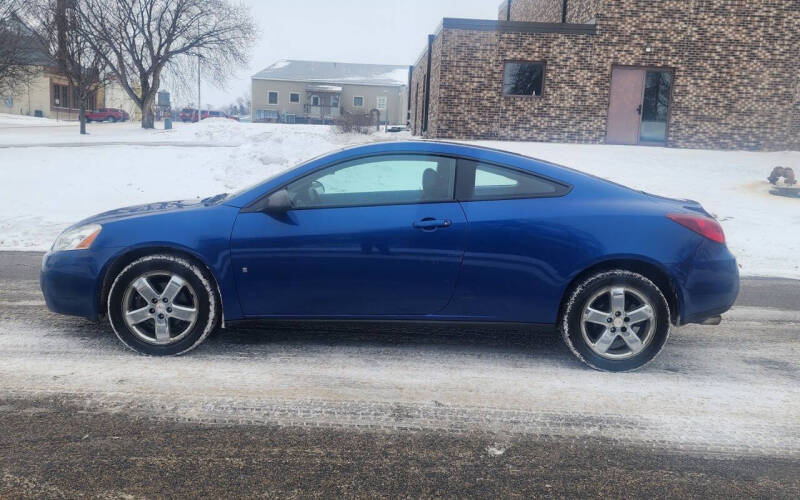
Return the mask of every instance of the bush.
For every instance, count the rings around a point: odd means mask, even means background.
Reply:
[[[339,119],[335,123],[336,131],[342,133],[349,133],[370,134],[375,126],[375,120],[371,114],[357,114],[343,113]]]

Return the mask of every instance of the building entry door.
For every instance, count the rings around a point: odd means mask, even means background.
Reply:
[[[666,142],[673,77],[671,71],[658,69],[615,67],[612,71],[606,142],[610,144],[625,144],[632,145],[644,143],[662,143]]]

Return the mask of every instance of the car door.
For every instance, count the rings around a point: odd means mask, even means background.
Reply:
[[[243,311],[246,316],[322,316],[329,317],[431,315],[445,308],[453,293],[463,255],[466,235],[466,220],[462,209],[454,199],[456,159],[436,156],[392,154],[366,157],[327,166],[284,186],[291,202],[291,209],[282,214],[252,213],[244,209],[237,219],[231,237],[232,261]]]
[[[564,222],[569,213],[569,186],[556,180],[542,177],[528,171],[480,161],[460,160],[458,171],[457,197],[463,208],[469,224],[469,234],[457,289],[449,306],[443,314],[460,317],[466,316],[488,320],[552,323],[558,310],[565,264],[575,261],[594,243],[581,238]]]

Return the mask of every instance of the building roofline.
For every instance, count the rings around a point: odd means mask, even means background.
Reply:
[[[359,63],[335,61],[311,60],[307,59],[280,59],[275,62],[284,61],[292,62],[311,63],[331,64],[348,65],[371,66],[393,66],[402,67],[405,65],[389,64],[367,63]],[[268,69],[268,67],[264,69]]]
[[[328,84],[342,86],[340,85],[363,86],[386,87],[402,88],[407,86],[406,84],[394,83],[387,83],[383,84],[379,83],[360,83],[356,81],[317,80],[287,79],[264,77],[260,77],[253,75],[250,80],[268,81],[291,82],[307,84],[324,85]]]
[[[443,23],[440,22],[437,26],[436,30],[432,33],[426,36],[426,41],[428,36],[433,36],[436,40],[440,36],[443,30]],[[426,55],[427,51],[427,43],[425,48],[421,51],[419,55],[416,59],[413,65],[415,68],[419,64]]]
[[[394,87],[405,86],[405,83],[353,83],[357,80],[339,80],[335,78],[328,80],[316,79],[312,81],[300,78],[273,77],[260,75],[267,72],[276,64],[280,62],[292,63],[315,64],[350,66],[368,66],[385,68],[390,71],[394,71],[403,69],[407,71],[408,65],[361,63],[296,59],[280,59],[271,65],[259,71],[251,76],[251,80],[267,80],[292,82],[315,83],[324,82],[338,84]]]
[[[594,24],[547,23],[472,19],[454,18],[444,18],[442,23],[443,29],[454,29],[480,31],[515,32],[522,33],[540,33],[573,34],[595,35],[598,27]]]
[[[543,33],[597,35],[597,24],[573,24],[509,21],[457,18],[444,18],[433,35],[437,39],[444,29],[468,30],[477,31],[494,31],[504,33]],[[427,44],[414,63],[414,67],[420,64],[427,52]]]

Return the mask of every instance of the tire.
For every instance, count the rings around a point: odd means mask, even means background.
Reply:
[[[141,354],[157,356],[172,356],[184,354],[200,345],[219,325],[221,314],[219,299],[212,284],[213,278],[199,266],[184,258],[166,254],[159,254],[141,258],[128,265],[116,277],[109,291],[107,307],[108,318],[115,333],[125,346]]]
[[[117,121],[112,116],[108,116],[105,121],[109,123],[113,123]]]
[[[561,317],[560,328],[565,342],[576,357],[592,368],[603,371],[620,372],[636,370],[653,360],[666,344],[670,331],[670,312],[668,302],[659,288],[650,280],[639,274],[623,270],[613,270],[591,276],[571,289]]]

